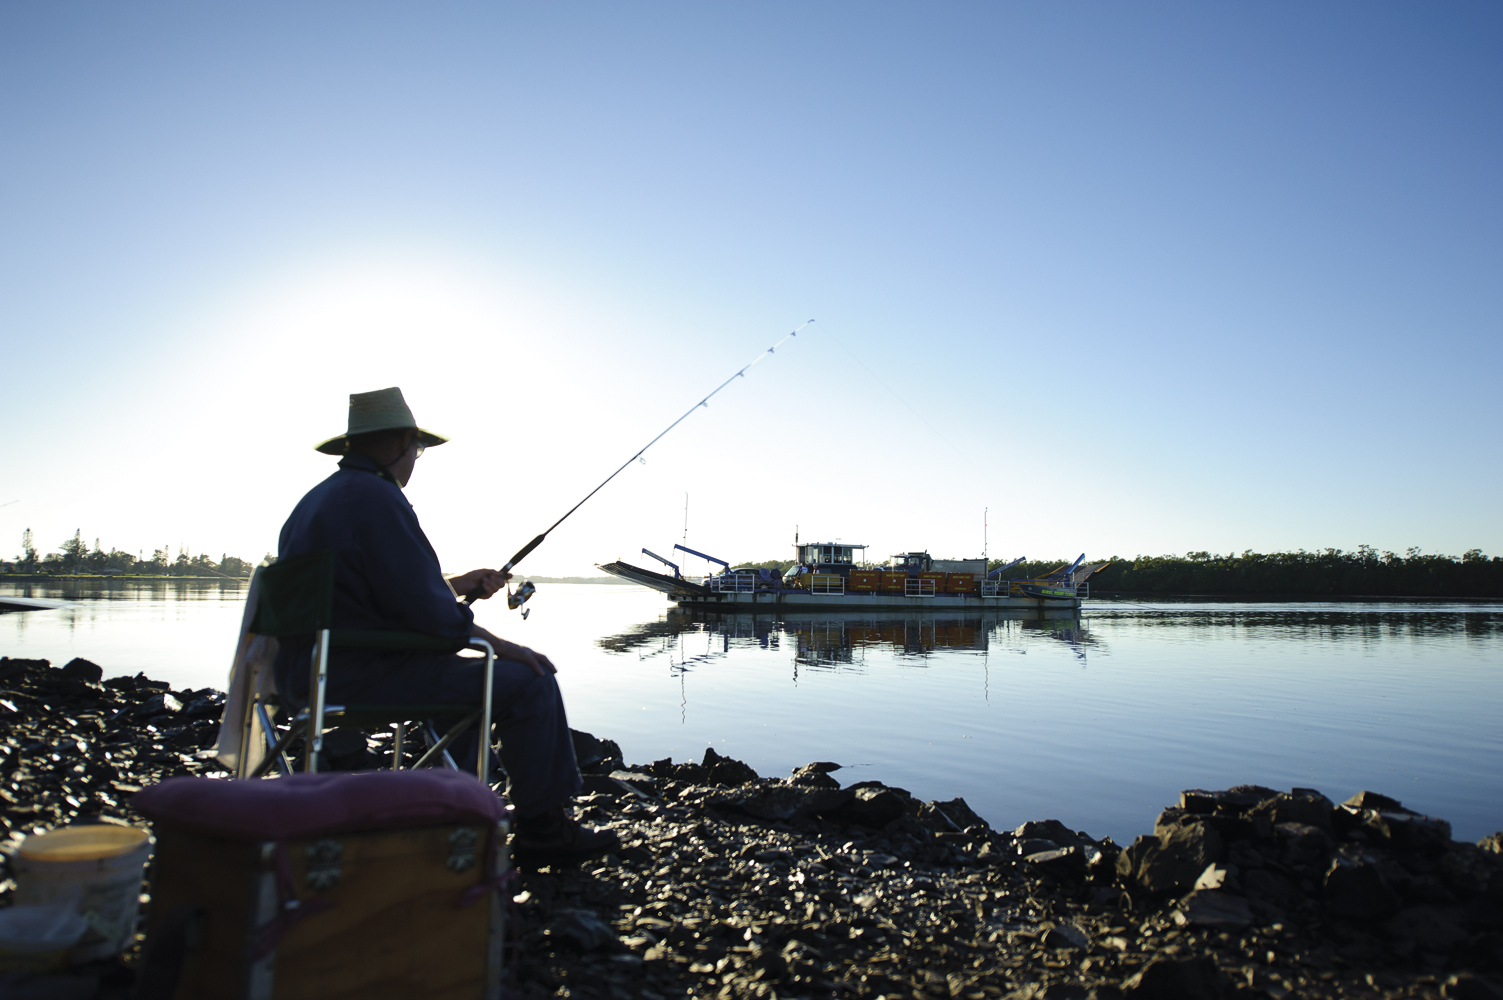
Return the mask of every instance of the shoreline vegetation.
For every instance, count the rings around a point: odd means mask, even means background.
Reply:
[[[1336,549],[1266,553],[1216,554],[1202,550],[1179,555],[1109,557],[1109,564],[1089,580],[1092,596],[1261,597],[1289,599],[1444,598],[1469,599],[1503,599],[1503,558],[1472,549],[1459,556],[1428,554],[1411,547],[1403,555],[1363,545],[1353,552]],[[105,552],[96,537],[92,550],[77,531],[53,552],[39,556],[29,528],[22,535],[22,554],[13,561],[0,561],[0,580],[215,580],[248,581],[256,563],[226,554],[218,560],[181,546],[173,558],[168,545],[154,551],[150,559],[113,548]],[[1026,560],[1003,574],[1014,579],[1038,578],[1072,560]],[[538,583],[631,585],[612,576],[529,576],[517,573]],[[735,563],[733,569],[775,569],[783,573],[794,564],[790,559]],[[1004,560],[990,560],[989,571],[1005,565]],[[1086,562],[1101,562],[1101,557],[1093,556]]]
[[[0,560],[0,575],[33,577],[144,577],[149,578],[248,579],[257,563],[225,554],[217,561],[205,553],[193,555],[186,546],[180,546],[174,559],[170,544],[155,550],[149,560],[143,551],[133,554],[113,548],[105,552],[96,536],[92,550],[78,529],[55,550],[42,555],[37,549],[31,528],[26,528],[21,537],[21,553],[13,560]]]
[[[616,830],[621,852],[580,864],[520,868],[513,994],[518,997],[866,1000],[901,997],[980,1000],[1199,1000],[1363,997],[1487,1000],[1503,995],[1503,832],[1473,844],[1452,840],[1449,824],[1367,790],[1338,805],[1313,789],[1276,790],[1254,785],[1184,792],[1129,846],[1045,819],[997,830],[959,798],[934,802],[874,779],[842,785],[837,762],[814,762],[775,778],[707,748],[702,760],[626,765],[620,745],[576,730],[572,735],[585,786],[574,804],[583,822]],[[213,754],[225,697],[213,689],[181,690],[142,675],[106,679],[96,663],[0,659],[0,714],[7,726],[0,762],[8,782],[0,803],[0,831],[10,841],[73,822],[151,824],[130,808],[130,795],[170,776],[223,774]],[[345,731],[325,746],[332,771],[390,766],[390,733]],[[125,1000],[133,991],[140,947],[74,972],[98,980],[98,1000]],[[0,907],[13,905],[15,882],[0,868]]]
[[[1470,598],[1503,598],[1503,557],[1487,557],[1477,548],[1458,556],[1425,554],[1413,547],[1401,555],[1363,545],[1353,552],[1336,549],[1267,553],[1215,554],[1203,551],[1179,555],[1110,557],[1108,566],[1090,579],[1091,596],[1299,597]],[[1027,560],[1002,574],[1011,579],[1037,578],[1074,560]],[[777,568],[785,572],[793,561],[772,560],[739,564],[733,568]],[[1007,564],[1005,560],[989,560],[989,571]],[[1103,557],[1091,556],[1086,563],[1103,562]]]

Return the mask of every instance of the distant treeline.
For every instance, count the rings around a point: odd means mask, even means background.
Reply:
[[[1143,556],[1117,560],[1089,580],[1093,595],[1111,592],[1151,594],[1214,595],[1269,595],[1427,597],[1503,597],[1503,558],[1485,556],[1476,548],[1459,556],[1429,555],[1411,547],[1403,556],[1361,545],[1355,552],[1336,549],[1272,553],[1215,554],[1195,551],[1183,556]]]
[[[103,550],[97,537],[91,550],[79,530],[55,551],[40,555],[34,544],[32,532],[28,527],[22,535],[22,553],[13,561],[0,563],[0,571],[16,573],[35,573],[49,575],[105,574],[112,575],[217,576],[239,578],[248,577],[257,563],[225,554],[217,561],[202,553],[193,556],[186,547],[180,547],[174,559],[168,546],[155,550],[150,559],[116,549]]]
[[[1401,555],[1363,545],[1355,551],[1331,550],[1216,555],[1205,551],[1182,555],[1111,557],[1110,565],[1090,579],[1092,594],[1125,593],[1174,595],[1305,595],[1415,597],[1503,597],[1503,557],[1487,557],[1477,548],[1458,556],[1424,554],[1413,547]],[[1039,578],[1073,559],[1025,560],[1002,575],[1014,579]],[[776,568],[784,572],[793,564],[790,560],[740,563],[736,568]],[[990,560],[989,571],[1007,564],[1005,560]],[[1089,557],[1086,564],[1104,561],[1101,557]]]

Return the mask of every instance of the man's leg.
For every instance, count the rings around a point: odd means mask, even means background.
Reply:
[[[501,744],[500,755],[510,781],[509,796],[519,816],[531,816],[565,803],[582,788],[561,693],[553,675],[539,676],[526,664],[496,659],[493,666],[492,722]],[[441,664],[436,678],[437,700],[478,701],[482,691],[483,659],[454,656]],[[454,741],[455,757],[462,768],[475,769],[477,743],[473,730]]]
[[[501,743],[501,756],[510,780],[509,795],[516,813],[515,849],[543,854],[582,856],[602,853],[619,848],[619,840],[610,832],[583,829],[568,813],[567,802],[582,786],[560,690],[553,675],[539,676],[529,665],[496,659],[493,665],[492,721]],[[455,655],[437,658],[415,658],[387,676],[364,686],[359,700],[374,702],[479,702],[483,689],[484,659]],[[473,773],[479,742],[473,729],[451,743],[457,764]]]
[[[492,724],[501,741],[501,758],[511,782],[510,798],[519,815],[531,815],[562,804],[582,787],[561,693],[553,675],[539,676],[526,664],[503,660],[493,661]],[[483,658],[452,655],[416,658],[388,676],[363,686],[357,700],[377,703],[442,702],[478,704],[483,690]],[[462,769],[474,773],[478,742],[473,728],[451,743],[452,755]]]

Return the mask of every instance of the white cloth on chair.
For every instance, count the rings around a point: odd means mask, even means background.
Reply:
[[[234,657],[228,681],[225,711],[222,720],[216,755],[219,762],[237,776],[251,774],[266,757],[267,740],[258,716],[253,710],[258,699],[264,703],[275,696],[273,670],[279,644],[274,637],[256,635],[249,630],[257,608],[261,568],[257,568],[249,587]]]

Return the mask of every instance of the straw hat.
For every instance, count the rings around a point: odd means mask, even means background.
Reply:
[[[448,442],[448,438],[418,427],[415,420],[398,387],[391,387],[382,390],[352,394],[349,398],[348,429],[345,433],[316,445],[317,452],[333,455],[344,455],[348,449],[348,439],[353,436],[371,432],[396,429],[417,429],[420,443],[427,447],[432,447]]]

